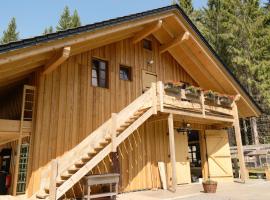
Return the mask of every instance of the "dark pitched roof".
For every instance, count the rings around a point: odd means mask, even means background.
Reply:
[[[177,5],[171,5],[164,7],[155,9],[139,13],[129,15],[122,17],[107,20],[75,28],[57,32],[44,35],[38,36],[17,41],[6,44],[0,45],[0,53],[8,52],[9,51],[32,46],[42,43],[64,38],[70,36],[77,35],[81,33],[89,32],[110,26],[113,26],[125,22],[139,19],[148,16],[150,16],[173,10],[177,10],[183,15],[185,19],[197,34],[223,66],[233,79],[239,84],[241,88],[246,94],[257,108],[262,112],[262,110],[255,101],[246,90],[239,81],[233,74],[229,68],[227,67],[214,50],[204,37],[193,23],[181,8]]]

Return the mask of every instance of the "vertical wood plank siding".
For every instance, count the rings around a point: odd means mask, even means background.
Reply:
[[[172,57],[169,53],[159,54],[159,49],[160,45],[154,37],[149,37],[153,44],[153,51],[146,50],[142,48],[142,43],[140,42],[135,45],[131,42],[132,38],[127,39],[79,54],[71,57],[51,74],[41,77],[38,84],[37,114],[33,151],[31,180],[28,188],[30,194],[36,192],[39,186],[39,182],[42,169],[50,160],[62,155],[77,144],[110,117],[112,112],[118,112],[126,106],[142,93],[142,70],[147,70],[156,73],[159,80],[165,81],[172,80],[182,81],[196,84],[192,79]],[[162,122],[156,122],[154,123],[146,123],[141,127],[120,146],[119,151],[121,165],[122,181],[121,179],[122,191],[129,191],[150,188],[160,187],[160,182],[158,172],[157,161],[162,160],[167,162],[168,158],[167,151],[167,138],[166,133],[167,126]],[[100,88],[91,86],[91,57],[103,59],[108,61],[109,67],[109,89]],[[119,64],[127,65],[132,67],[132,81],[127,81],[119,80]],[[92,173],[99,173],[110,170],[110,160],[108,157],[94,169]],[[148,60],[154,60],[153,66],[148,64]]]

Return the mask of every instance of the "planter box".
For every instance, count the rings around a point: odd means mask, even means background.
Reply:
[[[181,89],[182,87],[181,86],[177,86],[172,83],[166,83],[165,82],[164,87],[165,92],[167,92],[175,94],[180,94],[181,93]]]
[[[217,183],[203,183],[203,188],[205,193],[216,193],[217,185]]]
[[[187,88],[186,90],[185,88],[185,93],[186,97],[194,99],[199,99],[201,94],[201,91],[194,91],[192,90]]]
[[[220,98],[219,96],[219,101],[220,105],[227,107],[231,107],[233,102],[233,100],[228,97],[222,96]]]

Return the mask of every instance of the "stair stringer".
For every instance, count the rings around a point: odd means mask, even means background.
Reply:
[[[56,199],[58,199],[62,197],[66,192],[80,180],[101,161],[112,151],[112,142],[111,142],[97,154],[82,167],[74,174],[59,187],[57,189],[56,195]],[[126,129],[117,137],[116,138],[116,143],[117,147],[120,144],[131,134],[141,125],[150,117],[154,114],[154,109],[156,109],[152,107],[149,109],[141,116]]]

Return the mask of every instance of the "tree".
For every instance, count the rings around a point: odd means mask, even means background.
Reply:
[[[231,22],[235,17],[232,13],[233,2],[230,0],[208,0],[207,7],[203,9],[202,14],[200,21],[202,25],[200,29],[203,34],[214,49],[226,65],[230,65],[230,62],[232,58],[230,50],[231,50],[231,41],[233,36],[230,30],[232,25]]]
[[[192,0],[174,0],[173,3],[174,4],[178,4],[185,12],[189,17],[193,12],[194,10],[192,3]]]
[[[70,10],[69,10],[68,6],[65,6],[65,7],[61,16],[60,17],[60,21],[59,19],[58,26],[56,28],[57,31],[60,31],[68,29],[72,27],[72,26],[71,22],[72,18],[70,14]]]
[[[72,28],[75,28],[81,26],[81,23],[80,18],[76,9],[75,8],[73,15],[72,14],[71,24]]]
[[[19,32],[17,32],[16,18],[15,20],[14,16],[9,23],[8,26],[7,30],[3,32],[3,36],[1,40],[1,44],[3,44],[19,40]]]
[[[81,26],[81,23],[80,18],[76,9],[74,10],[73,15],[70,14],[70,10],[69,10],[68,6],[66,6],[61,16],[57,27],[56,28],[57,31],[60,31],[72,28],[75,28]]]
[[[43,33],[43,35],[44,35],[48,34],[53,33],[53,27],[51,26],[50,25],[47,29],[46,27]]]

